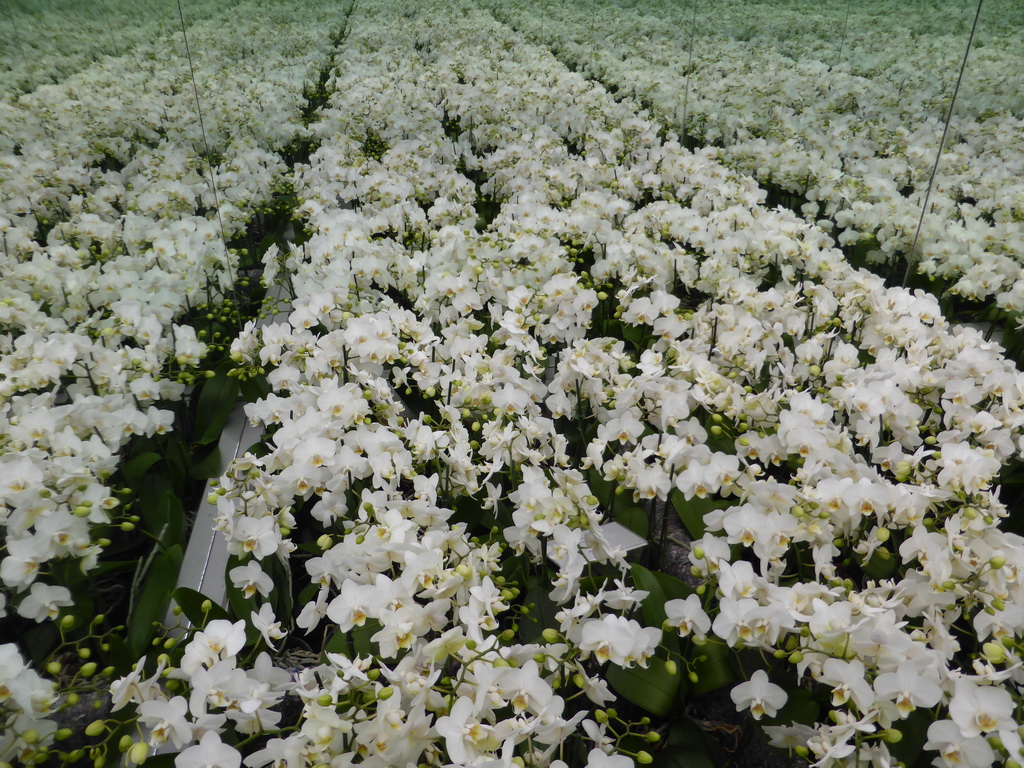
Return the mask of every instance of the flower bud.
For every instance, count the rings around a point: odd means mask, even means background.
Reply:
[[[636,754],[636,760],[638,764],[644,765],[648,765],[653,762],[653,758],[650,753],[642,750]]]
[[[987,642],[983,644],[982,651],[983,657],[992,664],[998,664],[1003,663],[1006,659],[1006,650],[1002,643],[998,642]]]
[[[118,745],[119,750],[122,754],[126,752],[132,747],[133,741],[131,735],[125,733],[120,739]]]
[[[100,735],[106,728],[105,724],[103,720],[94,720],[86,726],[85,732],[87,736],[94,737]]]
[[[333,703],[333,698],[330,694],[326,693],[319,696],[316,701],[319,706],[324,707],[330,707]]]
[[[94,662],[88,662],[82,666],[80,671],[82,676],[87,678],[92,677],[95,673],[97,669],[98,665]]]
[[[140,764],[144,763],[148,756],[149,752],[149,746],[145,741],[140,741],[131,746],[128,755],[129,760],[136,764]]]
[[[992,568],[997,570],[1002,568],[1006,562],[1006,558],[1001,555],[996,555],[989,559],[989,564]]]
[[[377,694],[378,700],[385,701],[391,698],[395,691],[393,687],[385,687],[380,690]]]
[[[670,659],[665,662],[665,672],[670,676],[675,676],[678,672],[678,665],[674,660]]]
[[[553,628],[548,627],[543,630],[542,635],[545,641],[550,644],[556,643],[560,639],[560,635],[558,631]]]
[[[903,736],[902,732],[896,729],[890,728],[881,731],[879,735],[882,741],[892,744],[898,743],[902,740]]]

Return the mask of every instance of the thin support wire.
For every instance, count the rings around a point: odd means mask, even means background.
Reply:
[[[847,33],[849,19],[853,0],[847,0],[847,7],[843,27],[840,46],[836,63],[836,68],[841,64],[843,51],[845,44],[845,40]]]
[[[982,9],[983,0],[978,0],[978,5],[958,77],[950,103],[931,175],[922,206],[921,214],[911,249],[907,256],[907,264],[902,283],[905,288],[909,278],[926,214],[928,210],[930,198],[946,142],[958,95],[961,86],[970,52]]]
[[[8,0],[4,0],[4,7],[10,20],[11,28],[18,45],[23,61],[29,65],[31,71],[34,67],[32,59],[26,56],[25,47]]]
[[[207,137],[195,73],[188,40],[181,0],[177,0],[177,5],[186,54],[189,65],[198,117],[205,150],[205,157],[209,172],[211,188],[214,196],[215,205],[225,256],[225,261],[233,284],[236,280],[233,271],[220,207],[219,196],[212,160],[212,155]]]
[[[687,135],[688,113],[688,103],[691,87],[691,82],[694,50],[696,38],[696,25],[698,4],[697,0],[693,0],[693,11],[691,23],[691,31],[689,45],[686,79],[686,85],[684,93],[683,118],[681,128],[684,145],[688,145]]]

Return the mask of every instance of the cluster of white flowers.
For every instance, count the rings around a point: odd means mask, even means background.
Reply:
[[[695,28],[692,4],[649,1],[632,7],[553,0],[543,3],[488,3],[499,17],[515,25],[585,73],[650,104],[665,118],[699,140],[720,147],[717,157],[726,164],[808,200],[803,213],[830,231],[836,225],[840,244],[869,243],[868,260],[891,260],[911,251],[970,26],[961,4],[901,7],[881,16],[874,5],[816,6],[814,10],[775,2],[723,2],[699,11]],[[994,299],[1004,311],[1024,312],[1024,184],[1024,155],[1019,138],[1024,127],[1024,104],[1013,78],[1024,62],[1015,4],[987,6],[952,122],[915,257],[922,274],[942,279],[952,292],[969,299]]]
[[[173,413],[159,404],[182,397],[185,387],[176,374],[199,366],[209,347],[181,317],[200,304],[219,302],[234,283],[238,254],[224,242],[243,234],[256,211],[270,199],[287,166],[277,152],[303,132],[303,88],[327,65],[338,12],[296,2],[276,4],[272,12],[255,3],[242,3],[229,14],[190,26],[189,32],[207,132],[200,132],[188,60],[164,54],[182,48],[181,31],[170,24],[167,38],[146,38],[122,56],[100,60],[61,81],[0,102],[0,275],[0,543],[0,618],[10,609],[32,622],[51,621],[72,604],[71,591],[55,575],[56,560],[75,559],[83,572],[94,568],[108,540],[102,535],[119,503],[109,486],[132,436],[162,434],[173,427]],[[17,720],[11,738],[28,729],[39,736],[29,749],[45,747],[54,731]],[[257,53],[248,46],[268,19],[275,25],[275,38]],[[215,156],[212,172],[200,151],[206,140]]]
[[[30,2],[6,2],[4,12],[6,33],[0,43],[0,97],[15,98],[22,93],[46,84],[55,83],[90,66],[101,56],[119,56],[141,43],[148,43],[159,37],[180,33],[180,20],[177,7],[158,0],[106,0],[101,3],[71,4],[58,0],[34,0]],[[223,11],[239,0],[211,0],[207,2],[185,4],[186,21],[191,23]]]
[[[0,645],[0,755],[6,760],[16,756],[30,758],[34,755],[37,744],[51,739],[56,731],[56,724],[47,717],[52,712],[57,699],[56,685],[42,677],[26,663],[13,642]]]
[[[221,481],[218,525],[239,564],[229,571],[233,586],[252,607],[247,626],[271,650],[289,633],[316,632],[331,640],[319,664],[287,678],[264,654],[253,668],[233,658],[244,642],[244,623],[213,621],[183,644],[171,686],[118,684],[147,713],[150,745],[180,737],[180,764],[240,764],[242,756],[217,735],[275,730],[273,705],[287,689],[303,700],[298,725],[244,760],[247,765],[345,763],[509,766],[514,755],[537,766],[562,766],[560,746],[573,731],[592,741],[589,764],[605,766],[618,747],[602,708],[613,700],[610,668],[647,667],[660,651],[661,629],[639,621],[649,592],[630,584],[628,564],[599,528],[610,516],[596,495],[601,476],[645,499],[719,502],[694,522],[693,568],[707,588],[664,604],[666,625],[685,637],[683,665],[706,643],[767,651],[774,683],[762,669],[731,694],[757,718],[776,716],[800,678],[831,694],[827,718],[766,728],[777,745],[803,749],[819,765],[890,764],[889,745],[915,710],[938,708],[924,745],[941,765],[988,765],[999,756],[1021,756],[1013,710],[1022,697],[1018,640],[1024,633],[1024,540],[1000,529],[999,472],[1024,449],[1024,377],[977,333],[949,326],[931,295],[894,288],[846,263],[825,234],[784,210],[768,210],[757,184],[718,163],[716,151],[688,152],[646,115],[585,80],[468,2],[405,4],[358,3],[330,85],[335,94],[314,128],[324,144],[294,179],[311,237],[284,252],[268,251],[266,278],[293,289],[292,311],[280,322],[247,328],[232,347],[240,366],[268,369],[271,394],[246,408],[250,419],[270,430],[262,452],[236,461]],[[284,587],[269,576],[282,567],[303,566],[309,578],[297,616],[279,615]],[[531,602],[552,606],[544,633],[529,631]],[[485,536],[467,533],[467,509],[493,526]],[[292,539],[295,530],[323,532],[313,544]],[[667,675],[679,674],[672,658],[658,661]]]

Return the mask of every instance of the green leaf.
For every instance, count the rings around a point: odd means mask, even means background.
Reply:
[[[159,555],[153,563],[146,576],[139,594],[134,602],[134,611],[128,622],[128,644],[137,657],[145,651],[154,635],[153,623],[163,618],[176,583],[183,558],[183,551],[180,545],[174,545]]]
[[[218,619],[231,620],[230,614],[222,607],[211,600],[211,610],[204,616],[201,605],[209,598],[195,590],[185,587],[174,589],[172,596],[176,604],[181,607],[184,614],[195,627],[202,627],[207,621]]]
[[[188,480],[188,469],[191,463],[190,455],[181,439],[173,439],[176,435],[165,442],[166,459],[162,466],[166,469],[166,473],[170,478],[176,488],[182,488]]]
[[[634,584],[638,588],[650,592],[641,605],[646,626],[661,628],[667,617],[664,608],[666,597],[660,583],[653,572],[638,564],[632,564],[630,568]]]
[[[155,452],[146,452],[132,458],[120,465],[121,472],[126,482],[130,486],[138,486],[146,472],[155,464],[161,460],[160,454]]]
[[[692,695],[698,695],[710,692],[740,680],[730,661],[731,649],[721,643],[715,642],[709,642],[703,646],[695,647],[694,656],[706,656],[705,660],[694,665],[694,670],[698,676],[698,682],[691,684],[690,691]]]
[[[293,585],[291,568],[276,558],[269,558],[264,561],[270,568],[266,568],[273,581],[275,587],[271,594],[273,601],[273,609],[285,629],[293,628],[294,616]]]
[[[717,500],[709,498],[702,499],[695,496],[688,501],[679,490],[673,490],[670,497],[673,507],[692,538],[697,539],[703,537],[706,527],[704,521],[705,516],[714,510],[727,508],[733,504],[731,500]]]
[[[174,492],[167,490],[154,503],[143,505],[140,512],[141,516],[149,530],[167,547],[180,544],[186,525],[186,515],[180,498]]]
[[[656,571],[652,573],[659,583],[665,595],[666,600],[679,599],[684,599],[691,594],[695,594],[695,589],[687,583],[676,577],[660,571]]]
[[[190,471],[190,476],[195,479],[203,480],[221,475],[221,456],[218,443],[212,443],[206,451],[198,451],[193,455],[193,459]]]
[[[890,551],[888,559],[880,557],[876,551],[867,562],[862,565],[863,570],[866,575],[873,579],[879,580],[889,577],[894,571],[897,563],[897,559]]]
[[[106,654],[105,658],[115,669],[118,675],[124,675],[130,672],[132,667],[138,659],[140,655],[134,653],[122,637],[117,633],[112,633],[106,637],[111,649]]]
[[[641,352],[645,345],[645,341],[651,337],[646,328],[636,326],[626,323],[621,323],[621,329],[622,337],[633,345],[637,352]]]
[[[723,762],[714,755],[707,736],[688,716],[681,716],[673,721],[663,747],[656,755],[652,768],[715,768]]]
[[[897,743],[889,745],[889,750],[893,756],[908,766],[918,765],[923,746],[927,739],[927,730],[934,718],[927,710],[917,709],[910,714],[906,719],[892,723],[892,727],[900,731],[904,737]],[[922,761],[925,765],[928,761]]]
[[[450,518],[450,524],[465,522],[470,529],[481,527],[489,528],[497,522],[491,511],[482,508],[480,501],[466,496],[460,496],[454,501],[454,514]]]
[[[370,655],[377,653],[378,649],[377,643],[373,642],[370,638],[383,628],[377,619],[367,619],[362,627],[356,627],[350,633],[353,645],[356,653],[361,656]]]
[[[592,467],[587,470],[586,480],[589,487],[594,496],[597,497],[602,506],[607,509],[611,506],[611,502],[614,494],[615,484],[611,481],[605,480],[603,476],[594,468]]]
[[[198,437],[196,443],[205,444],[217,441],[229,417],[238,396],[239,386],[237,379],[227,376],[229,365],[223,365],[213,378],[206,380],[202,387],[197,404],[196,420]]]
[[[789,688],[786,692],[788,697],[786,705],[778,711],[774,718],[768,718],[773,722],[777,722],[781,724],[800,723],[813,723],[818,721],[821,707],[815,696],[811,691],[800,688]]]
[[[671,713],[680,684],[681,676],[678,668],[675,675],[670,675],[665,668],[665,663],[661,658],[653,657],[649,660],[649,667],[645,669],[636,666],[626,669],[609,664],[606,678],[613,689],[629,701],[656,716],[664,717]]]
[[[549,628],[558,628],[559,623],[555,618],[558,608],[548,595],[548,590],[542,588],[534,575],[528,581],[529,586],[523,598],[524,605],[535,605],[530,610],[530,614],[522,618],[519,623],[519,635],[523,642],[535,642],[540,639],[544,629]]]
[[[352,654],[352,649],[348,635],[344,632],[336,631],[324,646],[323,653],[339,653],[347,657],[351,658]],[[321,661],[326,662],[325,655]]]
[[[251,598],[247,598],[243,595],[242,591],[234,586],[230,578],[229,574],[232,569],[241,565],[243,561],[237,555],[229,555],[225,569],[225,579],[226,593],[228,600],[228,605],[237,618],[243,618],[248,620],[250,612],[255,609]]]
[[[151,768],[174,768],[175,762],[174,762],[179,753],[177,752],[167,754],[157,754],[147,757],[145,764]]]
[[[638,505],[632,504],[620,504],[615,507],[613,515],[616,521],[620,523],[638,535],[646,539],[648,534],[649,521],[647,511]]]
[[[239,389],[242,398],[247,402],[254,402],[264,398],[272,392],[271,388],[268,382],[266,374],[261,374],[240,382]]]
[[[60,640],[58,628],[54,622],[45,622],[30,627],[23,632],[20,638],[36,666],[41,666],[46,662],[49,655],[56,647]]]

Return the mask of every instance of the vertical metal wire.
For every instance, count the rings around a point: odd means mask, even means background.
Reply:
[[[907,264],[902,283],[903,287],[907,284],[926,215],[931,195],[948,135],[949,129],[956,106],[956,102],[963,79],[969,55],[977,28],[984,0],[978,0],[977,9],[953,94],[950,103],[931,175],[922,206],[921,214],[911,249],[907,256]]]
[[[12,31],[22,57],[23,61],[32,67],[32,61],[26,55],[25,47],[8,0],[4,0],[4,8],[10,21]]]
[[[196,106],[205,152],[205,157],[209,172],[210,182],[213,193],[218,221],[220,229],[226,262],[231,278],[231,283],[235,283],[235,276],[231,267],[230,256],[219,201],[219,192],[217,186],[213,167],[211,150],[208,142],[195,73],[188,40],[181,0],[176,0],[184,43],[191,76]]]
[[[842,31],[841,40],[836,63],[836,68],[841,63],[842,59],[843,50],[845,46],[845,38],[847,34],[848,24],[850,16],[853,0],[847,0],[847,8]]]
[[[682,137],[684,142],[684,146],[688,146],[689,142],[687,138],[688,108],[688,103],[691,87],[691,78],[693,74],[692,66],[695,44],[698,1],[693,0],[693,11],[691,23],[691,30],[687,65],[686,86],[684,92],[683,117],[681,128]]]

